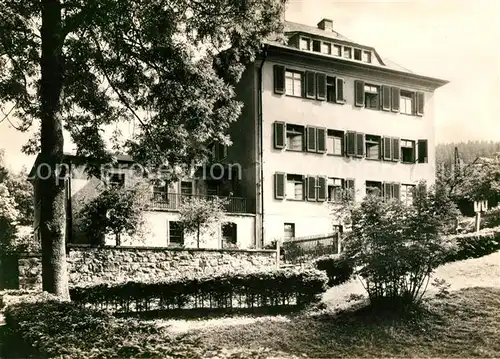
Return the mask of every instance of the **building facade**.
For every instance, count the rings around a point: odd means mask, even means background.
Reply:
[[[221,196],[229,200],[227,211],[230,225],[216,230],[203,241],[203,247],[218,248],[228,243],[240,248],[261,247],[275,240],[328,234],[342,229],[342,223],[336,223],[334,215],[341,195],[346,189],[354,194],[355,200],[360,200],[371,191],[377,191],[386,198],[395,198],[410,203],[412,189],[419,180],[432,185],[435,179],[434,91],[448,82],[416,74],[384,58],[372,47],[353,42],[335,31],[331,20],[323,19],[317,27],[285,22],[286,44],[267,40],[257,61],[246,69],[236,89],[238,98],[244,105],[240,119],[231,126],[229,133],[233,143],[229,148],[213,145],[212,162],[220,165],[221,176],[210,171],[199,179],[188,179],[151,189],[151,208],[146,214],[150,229],[146,245],[180,245],[193,246],[193,238],[186,237],[178,225],[178,207],[184,197],[200,196],[204,197]],[[75,203],[80,202],[79,197],[89,196],[100,183],[73,174],[68,188],[69,218],[76,215]],[[128,171],[112,173],[113,181],[128,182]],[[70,223],[72,242],[78,241],[74,223]],[[234,174],[230,166],[236,166],[238,173]],[[129,159],[122,159],[123,163],[133,164]]]
[[[411,190],[420,179],[432,185],[435,180],[434,91],[448,82],[415,74],[381,57],[374,48],[356,43],[335,32],[331,20],[323,19],[317,28],[288,22],[284,23],[287,45],[270,41],[265,45],[262,57],[246,71],[239,85],[238,93],[245,106],[241,119],[230,129],[233,146],[228,149],[230,161],[240,163],[244,169],[243,194],[256,202],[257,242],[264,245],[276,239],[320,235],[338,230],[341,223],[335,223],[333,214],[343,188],[354,192],[356,200],[360,200],[369,192],[377,189],[385,197],[411,201]]]

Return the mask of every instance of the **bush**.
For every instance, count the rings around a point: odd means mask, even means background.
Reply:
[[[500,227],[489,228],[473,233],[462,234],[450,237],[451,247],[448,251],[448,254],[445,259],[445,262],[449,262],[468,259],[471,258],[478,258],[495,252],[500,250]]]
[[[319,258],[314,261],[314,264],[317,269],[325,272],[328,277],[328,286],[333,286],[342,284],[350,280],[354,273],[354,269],[351,262],[346,259],[345,257],[337,255],[332,255]]]
[[[183,336],[175,337],[168,333],[167,329],[157,328],[150,324],[139,323],[133,320],[119,320],[106,313],[80,307],[72,303],[60,303],[52,301],[41,303],[22,303],[9,306],[5,312],[7,332],[4,351],[10,357],[63,358],[165,358],[180,357],[199,358],[203,357],[197,348],[197,342],[189,337]]]
[[[5,290],[0,292],[0,310],[4,309],[8,306],[21,303],[36,303],[43,302],[51,300],[58,301],[58,297],[47,292],[43,292],[31,290]]]
[[[320,295],[326,290],[327,276],[322,272],[311,269],[301,271],[294,269],[285,269],[263,272],[257,272],[242,274],[227,274],[197,278],[188,278],[175,280],[155,282],[129,282],[117,285],[109,285],[105,284],[88,287],[74,288],[70,290],[71,297],[75,302],[122,312],[176,309],[204,309],[275,307],[286,305],[301,307],[319,300]]]
[[[498,206],[488,210],[487,212],[482,215],[481,220],[481,228],[492,228],[500,226],[500,206]]]

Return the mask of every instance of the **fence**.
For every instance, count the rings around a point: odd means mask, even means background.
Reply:
[[[229,213],[251,213],[252,210],[249,199],[240,197],[229,197],[210,195],[192,195],[175,193],[155,192],[150,200],[152,208],[157,209],[170,210],[174,211],[179,209],[180,205],[185,201],[192,198],[197,198],[210,200],[214,200],[217,198],[226,200],[225,210]]]
[[[288,239],[282,243],[282,255],[284,263],[302,263],[323,255],[330,254],[338,254],[341,250],[341,233],[339,232],[328,234]]]

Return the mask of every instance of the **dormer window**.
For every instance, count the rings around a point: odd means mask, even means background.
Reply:
[[[369,51],[363,51],[362,60],[364,62],[371,63],[371,52]]]
[[[309,51],[310,49],[311,44],[310,43],[310,39],[302,37],[300,39],[300,48],[301,50],[305,50]]]
[[[350,47],[344,47],[343,50],[343,57],[345,58],[349,58],[349,60],[352,56],[352,48]]]
[[[313,40],[312,43],[312,51],[316,52],[320,52],[321,50],[321,41],[317,40]]]
[[[333,55],[336,56],[341,56],[342,51],[342,47],[339,45],[334,45],[333,48]]]
[[[354,59],[360,61],[361,61],[362,57],[362,51],[359,49],[354,49]]]
[[[323,42],[322,45],[321,52],[324,54],[331,55],[332,48],[330,43]]]

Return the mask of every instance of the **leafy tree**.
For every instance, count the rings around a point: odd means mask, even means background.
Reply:
[[[69,298],[65,252],[65,226],[64,187],[56,167],[63,159],[63,129],[69,132],[79,154],[109,161],[103,129],[119,121],[138,121],[139,129],[135,137],[126,141],[126,147],[136,160],[143,165],[169,164],[171,168],[206,156],[205,144],[211,141],[230,143],[224,131],[240,116],[241,104],[235,100],[234,86],[239,80],[246,65],[253,61],[263,39],[282,30],[280,18],[284,4],[279,0],[153,0],[49,0],[30,2],[15,0],[5,0],[0,3],[0,103],[6,107],[6,114],[19,118],[19,130],[28,130],[34,123],[40,126],[26,148],[27,152],[40,150],[39,161],[50,168],[47,179],[40,181],[41,205],[40,232],[42,247],[43,289],[63,297]]]
[[[141,184],[139,184],[132,188],[122,188],[115,186],[109,187],[100,192],[98,196],[83,205],[82,209],[78,212],[78,217],[81,218],[80,229],[89,238],[92,243],[102,245],[106,234],[111,234],[115,235],[116,241],[116,245],[121,245],[121,234],[135,235],[139,233],[144,223],[143,215],[145,207],[145,190]]]
[[[430,276],[434,269],[444,261],[448,246],[442,234],[448,232],[450,222],[457,213],[454,205],[442,189],[427,190],[424,183],[420,183],[415,187],[413,205],[407,206],[397,200],[384,200],[376,195],[370,195],[351,209],[352,231],[345,239],[342,257],[354,270],[354,274],[361,278],[373,305],[387,304],[392,305],[399,304],[406,305],[420,301],[427,288]]]
[[[225,211],[226,213],[225,206],[228,201],[217,197],[213,198],[208,198],[192,197],[190,198],[182,199],[183,202],[179,208],[179,222],[186,233],[196,234],[197,248],[200,248],[200,236],[202,232],[209,231],[214,226],[224,224]]]
[[[19,212],[16,207],[15,199],[10,193],[8,189],[4,183],[0,183],[0,253],[4,253],[12,248],[13,241],[17,233],[17,221],[19,217]]]

